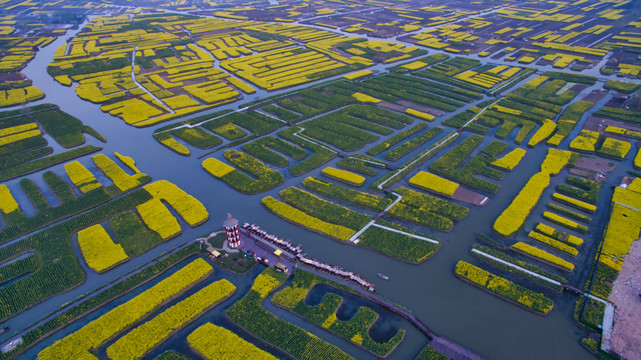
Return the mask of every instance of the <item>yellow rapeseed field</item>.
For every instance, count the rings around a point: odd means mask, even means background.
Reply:
[[[11,135],[34,129],[39,127],[36,123],[28,123],[26,124],[25,124],[14,126],[4,128],[0,129],[0,137],[4,137],[10,135]]]
[[[527,150],[520,148],[516,148],[502,157],[495,160],[491,165],[507,170],[513,170],[520,162],[525,155]]]
[[[36,130],[30,130],[9,135],[0,137],[0,146],[2,146],[6,145],[26,139],[39,136],[41,135],[41,131],[38,129],[34,129]]]
[[[148,191],[155,199],[166,201],[190,226],[196,226],[207,220],[209,217],[209,213],[202,203],[192,196],[187,193],[171,182],[164,180],[160,180],[144,186],[144,189]]]
[[[235,168],[215,158],[211,157],[206,159],[202,163],[202,167],[215,177],[220,178],[229,173],[235,170]]]
[[[423,171],[420,172],[411,178],[410,177],[409,183],[412,185],[436,192],[443,195],[452,196],[459,187],[459,184],[431,173]]]
[[[361,71],[360,71],[344,75],[343,77],[347,79],[351,80],[370,75],[373,73],[371,70],[363,70]]]
[[[65,170],[67,174],[73,183],[82,193],[86,193],[90,191],[101,187],[102,186],[97,180],[93,174],[85,167],[77,161],[75,161],[65,164]]]
[[[549,137],[553,133],[556,128],[556,123],[548,119],[545,119],[544,123],[530,139],[527,145],[531,147],[535,146]]]
[[[98,224],[79,231],[77,237],[79,247],[88,266],[95,271],[99,272],[103,271],[128,258],[128,257],[121,245],[114,242],[102,225]]]
[[[406,113],[413,116],[424,119],[424,120],[431,121],[435,118],[433,115],[417,110],[411,108],[407,108],[405,111],[405,113]]]
[[[157,233],[162,238],[166,240],[180,234],[182,230],[178,222],[174,216],[159,199],[155,198],[136,206],[136,209],[146,226]]]
[[[265,298],[280,282],[268,274],[262,272],[255,280],[251,288],[251,289],[255,291],[259,294],[261,298]]]
[[[37,360],[58,360],[62,354],[69,359],[98,359],[88,351],[98,348],[108,340],[122,332],[130,326],[153,313],[162,304],[205,277],[214,270],[204,259],[196,259],[184,267],[134,298],[102,315],[97,319],[90,322],[80,329],[70,334],[41,351],[38,355]]]
[[[582,130],[578,136],[570,142],[570,149],[577,150],[585,152],[595,152],[595,146],[600,136],[598,132],[587,130]]]
[[[619,204],[613,204],[611,213],[604,240],[602,255],[599,261],[616,270],[620,271],[625,258],[633,242],[638,239],[639,229],[641,226],[641,213]],[[615,192],[620,190],[617,188]]]
[[[206,323],[192,332],[187,338],[190,347],[196,350],[203,357],[210,360],[226,359],[231,360],[276,360],[277,358],[247,341],[225,328],[217,326],[211,323]]]
[[[529,214],[539,200],[542,193],[549,185],[551,176],[558,174],[570,159],[573,152],[554,149],[550,148],[546,157],[541,165],[541,171],[533,175],[506,209],[499,216],[493,225],[493,229],[500,234],[504,236],[510,236],[520,229]]]
[[[203,312],[234,292],[236,288],[232,283],[224,278],[205,287],[189,297],[164,311],[160,314],[129,332],[107,348],[107,356],[113,360],[122,360],[137,359],[142,357],[172,335],[174,331],[191,322]]]
[[[292,222],[327,235],[342,241],[347,241],[355,232],[354,230],[338,225],[325,222],[309,215],[285,203],[281,202],[270,196],[269,196],[262,199],[262,203],[268,210],[281,217]]]
[[[6,107],[20,104],[38,100],[44,98],[45,94],[39,89],[33,86],[26,86],[28,87],[14,89],[4,90],[0,90],[0,107]]]
[[[186,156],[190,155],[190,150],[182,144],[175,139],[175,138],[171,136],[168,138],[160,141],[162,144],[170,148],[178,153],[182,155],[186,155]]]
[[[19,205],[18,204],[11,193],[10,189],[6,185],[2,184],[0,186],[0,211],[4,213],[4,214],[8,214],[19,209]]]
[[[92,157],[94,164],[123,192],[134,188],[141,185],[140,178],[146,175],[138,172],[132,175],[127,174],[125,171],[112,160],[103,154],[97,154]]]
[[[558,193],[554,193],[553,198],[572,205],[576,207],[586,211],[587,212],[592,213],[596,211],[596,206],[565,195]]]
[[[364,177],[346,170],[339,169],[332,167],[327,167],[322,170],[323,175],[336,180],[355,186],[362,186],[365,181]]]
[[[354,93],[351,96],[362,102],[367,103],[377,103],[381,102],[381,100],[377,98],[373,97],[369,95],[358,92]]]
[[[545,251],[538,248],[522,242],[518,242],[511,247],[531,256],[538,258],[544,261],[558,266],[568,271],[573,271],[575,266],[571,263],[557,256],[551,254]]]

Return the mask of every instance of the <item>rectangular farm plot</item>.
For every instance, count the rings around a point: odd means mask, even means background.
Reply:
[[[431,229],[446,232],[451,230],[454,225],[454,220],[459,220],[464,218],[470,213],[468,208],[454,203],[406,188],[401,187],[394,190],[403,196],[402,200],[389,210],[388,215],[389,216],[421,225]]]
[[[379,135],[389,135],[394,131],[391,129],[399,129],[412,122],[411,118],[369,105],[351,105],[346,108],[325,115],[306,122],[300,125],[305,129],[302,134],[308,136],[337,147],[342,150],[347,151],[352,151],[357,150],[378,139]]]
[[[519,67],[505,68],[498,66],[484,71],[484,66],[475,71],[469,70],[455,75],[456,79],[462,80],[484,88],[489,89],[502,82],[509,79],[523,69]]]
[[[65,169],[67,174],[73,183],[82,193],[86,193],[92,190],[102,187],[102,184],[100,184],[92,173],[84,166],[77,161],[75,161],[65,164]]]
[[[587,153],[591,153],[595,151],[596,144],[601,136],[599,132],[587,130],[581,130],[581,132],[570,144],[570,149],[579,151]]]
[[[353,244],[374,250],[383,254],[417,264],[424,261],[435,253],[439,247],[439,241],[432,239],[428,239],[423,235],[396,224],[379,219],[375,224],[366,229],[357,239],[353,239]],[[305,212],[323,220],[344,225],[349,228],[359,230],[370,221],[371,217],[322,199],[314,195],[295,188],[290,188],[281,192],[281,196],[288,202]],[[374,195],[349,188],[319,179],[308,177],[302,183],[303,187],[318,194],[367,209],[381,211],[392,203],[391,198]],[[327,215],[334,214],[334,218]],[[321,208],[326,209],[319,212]]]
[[[2,160],[0,164],[0,178],[5,180],[19,176],[25,173],[43,169],[55,163],[59,163],[72,158],[99,150],[96,146],[89,145],[48,156],[54,152],[54,147],[48,146],[48,139],[43,135],[48,135],[60,145],[65,148],[72,148],[85,142],[85,134],[90,134],[100,141],[104,141],[103,137],[92,128],[85,125],[79,120],[59,110],[57,106],[49,104],[45,104],[34,107],[0,113],[1,122],[0,127],[0,156]]]
[[[137,187],[151,180],[151,178],[145,174],[138,171],[134,165],[135,172],[132,176],[128,174],[117,164],[112,160],[103,154],[93,155],[92,159],[94,163],[107,177],[113,181],[114,185],[124,192]],[[129,160],[134,164],[133,159],[126,157]]]
[[[207,126],[210,130],[228,140],[235,140],[243,137],[247,135],[246,131],[232,123],[233,122],[229,122],[225,124],[215,128],[210,127],[212,126]]]
[[[171,134],[179,139],[184,141],[188,144],[200,149],[207,149],[221,144],[223,140],[211,134],[202,128],[198,127],[189,128],[184,127],[173,130],[171,130]]]
[[[208,50],[219,60],[225,60],[231,58],[235,58],[244,55],[250,55],[253,49],[258,52],[292,45],[294,43],[288,42],[281,42],[274,40],[263,41],[250,35],[237,32],[231,33],[213,34],[199,37],[198,46],[202,47]]]
[[[4,146],[10,144],[23,140],[39,136],[41,135],[41,131],[38,129],[38,125],[34,123],[29,123],[31,124],[27,124],[5,128],[0,131],[0,146]]]
[[[85,100],[103,104],[102,110],[116,116],[135,126],[146,126],[237,99],[240,95],[236,87],[251,93],[251,88],[233,80],[225,81],[229,74],[212,65],[215,57],[197,44],[173,45],[174,41],[185,40],[182,36],[170,32],[191,25],[181,22],[178,16],[175,29],[171,21],[154,24],[152,19],[137,18],[135,30],[121,30],[121,26],[127,26],[132,22],[128,17],[121,17],[103,28],[100,19],[95,19],[86,26],[92,29],[100,28],[99,33],[83,32],[73,39],[71,46],[72,54],[68,56],[58,52],[50,67],[57,78],[67,77],[69,86],[72,80],[80,83],[76,88],[77,95]],[[224,28],[234,27],[243,25],[230,22]],[[165,27],[170,31],[162,32],[158,27]],[[198,44],[210,44],[205,38]],[[239,48],[245,53],[252,53],[249,49]],[[101,72],[94,69],[106,69]]]
[[[582,100],[567,107],[556,124],[549,119],[555,119],[562,111],[564,106],[574,99],[578,92],[568,89],[568,82],[561,79],[552,79],[548,76],[542,76],[532,80],[504,97],[480,114],[480,123],[487,126],[494,127],[501,124],[494,136],[500,139],[506,139],[515,129],[520,128],[514,140],[516,144],[522,143],[526,138],[537,126],[541,125],[528,142],[528,146],[534,146],[552,136],[548,141],[548,145],[558,145],[562,139],[568,135],[585,110],[592,106],[585,108]]]
[[[495,141],[486,146],[481,152],[470,159],[467,163],[460,167],[458,165],[467,159],[472,153],[483,141],[483,137],[476,135],[469,137],[434,162],[429,166],[429,170],[436,174],[441,175],[467,185],[487,192],[496,193],[500,188],[500,186],[490,181],[482,179],[476,175],[483,175],[489,178],[500,180],[504,177],[504,173],[488,167],[496,158],[496,156],[503,152],[507,146],[505,143]]]
[[[458,87],[438,83],[418,77],[398,74],[386,74],[358,82],[339,82],[334,85],[352,93],[356,92],[369,97],[388,103],[386,106],[404,107],[403,111],[408,112],[427,121],[433,120],[435,116],[444,115],[443,111],[453,111],[467,103],[482,98],[480,90],[470,90]]]
[[[225,83],[221,82],[218,80],[215,80],[206,82],[184,86],[183,89],[198,99],[206,104],[214,104],[224,102],[235,98],[240,95],[237,91],[230,87]]]
[[[252,156],[236,150],[226,150],[224,155],[235,167],[229,166],[217,159],[213,158],[207,158],[201,164],[203,168],[213,176],[223,181],[236,190],[243,193],[252,194],[269,190],[283,183],[285,179],[281,173],[272,169]],[[251,175],[244,174],[245,172]]]
[[[527,256],[540,261],[549,265],[560,269],[569,272],[573,272],[575,265],[559,257],[537,247],[521,242],[516,242],[511,248]]]
[[[436,193],[448,196],[452,196],[456,191],[459,187],[459,184],[446,179],[428,172],[421,171],[408,180],[410,184]]]
[[[120,244],[115,243],[102,225],[98,224],[82,230],[78,232],[77,238],[79,247],[84,258],[90,268],[97,272],[101,272],[128,258],[127,255]]]
[[[246,359],[278,360],[277,358],[240,337],[236,334],[222,327],[217,326],[211,323],[205,323],[188,335],[187,340],[191,348],[202,356],[207,359],[214,360],[223,358],[231,354],[239,355]]]
[[[227,174],[235,170],[235,168],[215,158],[209,158],[204,160],[202,164],[203,168],[207,170],[210,174],[217,178],[222,178]]]
[[[233,112],[219,118],[202,123],[201,127],[217,134],[229,140],[235,140],[244,137],[249,132],[256,136],[262,135],[272,131],[286,124],[274,118],[254,110],[244,112]]]
[[[0,90],[0,107],[7,107],[17,105],[42,99],[45,95],[41,90],[34,86],[28,86],[23,88],[18,88],[6,90]]]
[[[283,50],[273,50],[259,54],[246,56],[238,59],[226,60],[220,63],[222,67],[258,86],[268,90],[274,90],[304,83],[323,77],[323,73],[342,68],[347,71],[348,65],[319,52],[302,48]]]
[[[3,219],[6,222],[20,221],[25,219],[24,213],[23,213],[18,204],[7,185],[1,184],[0,187],[0,212],[2,213]]]
[[[364,177],[346,170],[338,169],[331,167],[327,167],[322,170],[322,174],[327,177],[356,187],[362,186],[365,181]]]
[[[145,225],[150,229],[157,233],[164,240],[171,238],[181,233],[182,230],[178,222],[171,212],[167,208],[159,199],[153,199],[137,206],[136,209]]]
[[[623,160],[627,155],[631,148],[631,144],[629,142],[616,139],[608,137],[606,137],[601,146],[596,152],[600,155],[618,160]]]
[[[302,118],[320,114],[355,100],[351,97],[346,100],[346,96],[339,94],[328,94],[323,91],[307,89],[289,98],[278,101],[278,106],[271,104],[263,107],[259,111],[253,110],[242,112],[218,113],[211,116],[203,116],[187,122],[182,122],[175,125],[161,128],[155,131],[154,138],[177,153],[188,156],[192,153],[187,145],[189,145],[204,149],[223,143],[217,135],[231,141],[240,139],[247,136],[257,136],[268,133],[285,125],[285,121],[297,122]],[[258,154],[266,155],[266,151],[260,151],[254,143],[242,146],[244,150],[262,160],[278,166],[286,166],[288,162],[286,158],[276,159],[276,156],[262,157]],[[402,127],[402,124],[386,122],[396,128]],[[298,144],[303,139],[296,138],[288,141]],[[293,158],[298,160],[301,155],[299,150]],[[281,152],[285,147],[272,149]],[[406,122],[412,120],[408,117],[404,117]],[[278,146],[275,142],[270,141],[271,145]],[[254,142],[262,142],[262,137]],[[284,154],[290,156],[287,149]],[[196,128],[191,124],[199,124]],[[399,116],[390,112],[388,114]],[[308,146],[297,144],[306,148]],[[180,140],[188,144],[183,144]]]
[[[343,226],[328,223],[312,216],[272,197],[269,196],[262,199],[261,204],[271,212],[288,221],[299,225],[313,231],[318,232],[339,240],[346,241],[355,233],[355,231]]]
[[[201,224],[209,218],[209,213],[202,203],[197,199],[169,181],[161,180],[144,186],[145,190],[152,195],[154,199],[161,200],[173,208],[186,223],[193,227]]]
[[[60,354],[65,354],[71,358],[96,358],[90,353],[90,349],[97,349],[111,338],[118,335],[132,325],[144,319],[154,313],[161,305],[190,288],[210,274],[214,270],[205,260],[197,259],[129,301],[109,311],[97,319],[90,322],[80,329],[41,351],[38,356],[39,360],[58,359]]]
[[[125,100],[111,104],[101,106],[101,110],[120,117],[129,124],[137,124],[164,113],[164,111],[160,108],[137,98],[134,98]]]
[[[107,348],[107,353],[110,359],[117,360],[122,360],[141,357],[147,354],[166,340],[178,329],[192,322],[199,316],[231,295],[235,292],[236,287],[226,279],[222,279],[207,286],[185,299],[169,308],[150,320],[137,327],[119,339]]]
[[[461,279],[484,290],[494,294],[507,301],[514,303],[519,306],[539,314],[546,315],[551,311],[554,305],[553,301],[541,294],[537,293],[513,282],[470,264],[460,260],[456,265],[455,270],[455,275]]]
[[[205,221],[208,217],[208,213],[201,203],[173,184],[163,180],[148,185],[142,190],[147,196],[145,201],[132,206],[132,210],[121,212],[109,218],[108,225],[115,237],[117,244],[112,240],[110,236],[100,224],[78,231],[78,243],[89,267],[98,272],[106,271],[118,263],[141,254],[165,241],[178,235],[183,231],[177,220],[167,207],[171,205],[181,217],[191,226],[195,226]],[[149,194],[154,197],[148,199]]]
[[[123,248],[126,254],[131,258],[137,256],[162,243],[164,240],[158,233],[145,225],[140,216],[136,211],[129,210],[119,213],[108,220],[108,225],[118,242]]]
[[[395,161],[399,159],[432,140],[441,133],[442,133],[443,129],[442,127],[433,127],[423,132],[423,133],[418,136],[414,138],[404,142],[400,145],[393,148],[388,152],[384,156],[384,158],[391,161]],[[396,140],[395,136],[380,144],[388,144],[390,140]]]
[[[268,136],[266,137],[262,137],[250,143],[243,145],[242,149],[251,155],[259,159],[267,162],[276,166],[283,167],[289,165],[289,159],[283,155],[290,157],[296,160],[301,160],[308,156],[308,152],[294,144],[285,141],[279,138]]]

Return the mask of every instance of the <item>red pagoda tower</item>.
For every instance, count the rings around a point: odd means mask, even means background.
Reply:
[[[240,244],[240,233],[238,224],[238,220],[232,217],[232,215],[228,213],[227,217],[223,224],[226,234],[226,239],[230,248],[237,248]]]

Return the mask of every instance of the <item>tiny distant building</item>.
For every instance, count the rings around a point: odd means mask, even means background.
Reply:
[[[240,244],[240,233],[238,224],[238,220],[232,217],[232,215],[228,213],[227,217],[223,224],[225,230],[226,236],[226,240],[230,248],[237,248]]]

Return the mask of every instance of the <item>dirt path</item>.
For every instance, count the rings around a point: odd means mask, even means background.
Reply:
[[[612,293],[610,298],[617,306],[614,318],[615,325],[612,334],[611,347],[613,351],[620,355],[622,359],[633,360],[641,360],[641,323],[639,320],[639,314],[641,314],[641,298],[639,295],[641,292],[641,240],[636,240],[632,245],[617,279],[614,284]]]

